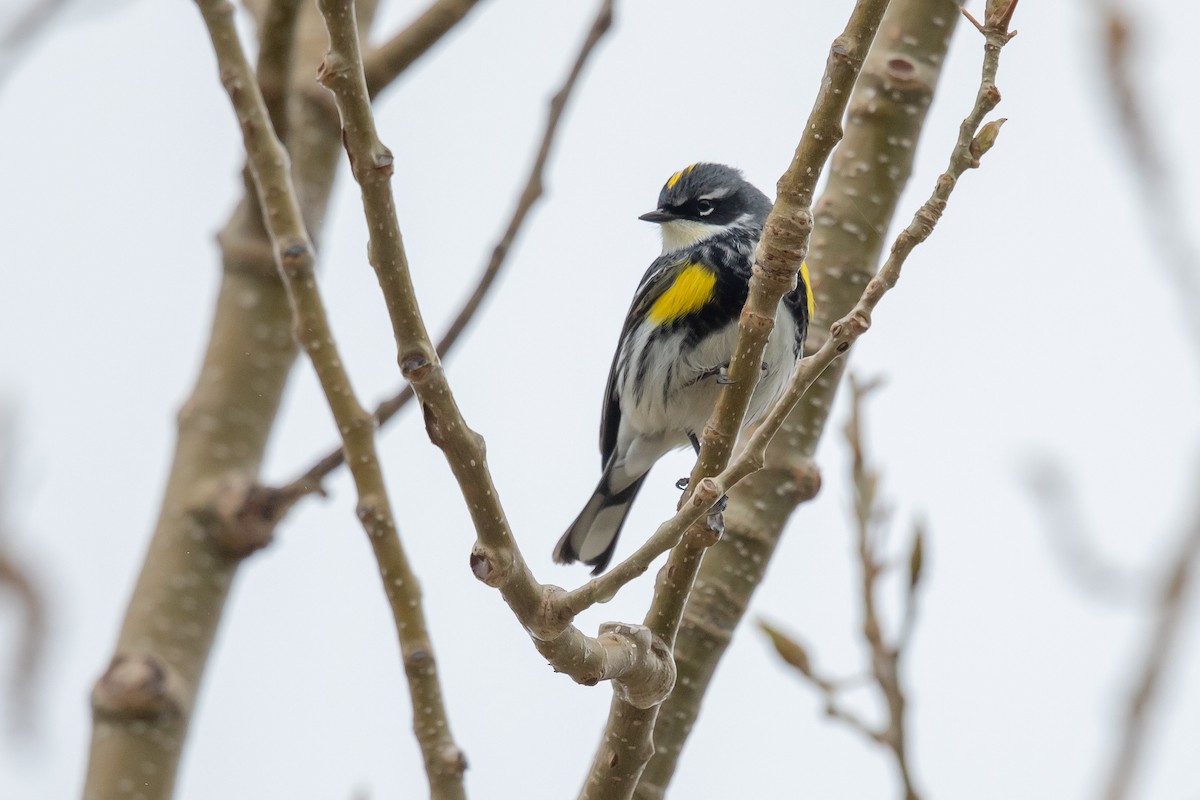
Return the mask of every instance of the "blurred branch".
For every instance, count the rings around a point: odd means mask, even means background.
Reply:
[[[1047,538],[1063,569],[1084,590],[1107,601],[1125,604],[1146,602],[1154,592],[1155,580],[1144,571],[1118,564],[1104,558],[1091,544],[1093,538],[1088,531],[1071,484],[1061,465],[1047,457],[1031,462],[1026,470],[1027,486],[1042,512]]]
[[[42,660],[46,642],[46,605],[43,591],[38,587],[28,566],[17,562],[9,553],[0,550],[0,589],[6,589],[16,596],[23,614],[23,623],[20,638],[11,651],[11,675],[8,692],[11,712],[10,724],[18,731],[27,729],[34,718],[33,703],[38,674],[37,669]]]
[[[222,270],[204,362],[191,393],[179,412],[176,448],[156,524],[127,607],[111,660],[92,690],[93,728],[84,793],[85,800],[107,800],[127,793],[132,780],[145,800],[166,800],[173,795],[178,766],[211,649],[236,572],[245,557],[270,542],[277,518],[255,482],[286,381],[298,351],[291,335],[292,316],[248,169],[244,194],[218,237]],[[304,3],[294,26],[296,45],[288,45],[279,30],[262,49],[260,62],[274,114],[286,105],[292,132],[289,142],[299,199],[311,232],[321,228],[335,172],[339,132],[306,87],[327,43],[317,10]],[[268,13],[289,14],[287,3],[259,3],[255,10],[260,23]],[[287,102],[278,97],[280,85],[268,78],[272,69],[286,81]],[[374,0],[362,0],[361,9],[365,21],[374,13]]]
[[[1193,227],[1184,216],[1179,190],[1172,180],[1173,172],[1163,154],[1171,151],[1155,138],[1158,128],[1149,121],[1144,105],[1145,93],[1138,84],[1131,56],[1138,36],[1133,17],[1120,0],[1093,0],[1092,4],[1102,35],[1100,45],[1109,98],[1141,198],[1141,206],[1152,245],[1157,247],[1181,309],[1189,341],[1200,361],[1200,253],[1189,235]],[[1154,604],[1151,630],[1129,696],[1115,754],[1106,760],[1108,771],[1101,793],[1105,800],[1122,800],[1129,796],[1144,750],[1145,740],[1162,681],[1176,648],[1194,574],[1200,559],[1200,503],[1196,505],[1176,552],[1165,561],[1161,578],[1154,586],[1139,593],[1152,596]],[[1061,473],[1042,471],[1040,493],[1057,538],[1061,539],[1065,530],[1075,537],[1071,545],[1077,563],[1093,566],[1098,560],[1086,542],[1071,506],[1067,484]],[[1107,568],[1101,575],[1110,585],[1119,571]],[[1139,589],[1150,583],[1142,578]]]
[[[11,675],[9,685],[10,710],[11,716],[8,721],[16,732],[27,731],[35,718],[34,703],[38,672],[46,644],[46,603],[44,591],[40,588],[31,569],[13,557],[10,551],[9,524],[10,503],[16,448],[13,419],[7,407],[0,410],[0,590],[7,590],[15,595],[24,618],[20,637],[11,651]]]
[[[505,230],[495,245],[474,289],[435,347],[439,358],[445,357],[474,318],[506,262],[513,244],[532,210],[544,193],[545,169],[556,139],[562,117],[584,67],[611,24],[611,11],[594,19],[564,82],[551,98],[549,111],[540,142],[525,182]],[[272,491],[278,503],[289,506],[308,494],[321,492],[322,480],[344,463],[344,455],[340,447],[334,447],[321,459],[306,471],[288,483]],[[412,387],[406,384],[399,392],[379,404],[373,413],[378,425],[383,426],[399,412],[413,397]]]
[[[1107,800],[1122,800],[1128,796],[1143,751],[1148,727],[1164,674],[1167,670],[1178,643],[1182,619],[1186,611],[1197,563],[1200,562],[1200,501],[1198,501],[1187,530],[1177,552],[1168,562],[1169,568],[1158,591],[1153,627],[1127,702],[1124,725],[1120,733],[1116,753],[1111,760],[1106,783],[1102,796]]]
[[[278,137],[283,141],[287,142],[289,121],[287,111],[289,99],[288,87],[291,80],[300,0],[268,0],[259,22],[260,40],[256,77],[272,124]]]
[[[365,55],[363,65],[370,96],[373,97],[392,83],[416,60],[438,42],[473,9],[480,0],[434,0],[426,10],[404,28],[389,39]]]
[[[373,549],[401,647],[414,718],[414,730],[424,758],[432,798],[465,798],[462,781],[465,759],[451,736],[417,580],[400,542],[374,442],[374,420],[359,404],[336,346],[315,278],[313,249],[292,181],[288,156],[271,125],[265,105],[233,23],[233,6],[225,0],[197,0],[212,40],[223,82],[241,124],[243,139],[278,266],[291,304],[296,336],[313,365],[341,434],[358,495],[357,513]],[[351,35],[357,40],[357,28],[351,27]],[[357,25],[351,12],[348,24]]]
[[[862,634],[870,655],[869,676],[887,711],[886,724],[876,727],[862,720],[842,703],[841,694],[852,683],[822,676],[814,670],[809,654],[799,643],[770,625],[760,623],[779,655],[822,694],[826,714],[841,721],[866,738],[889,749],[901,779],[904,800],[920,800],[913,780],[905,720],[907,699],[899,672],[916,619],[916,594],[923,572],[924,537],[920,526],[915,526],[906,566],[908,572],[899,632],[890,637],[884,631],[879,597],[880,585],[891,569],[883,551],[887,512],[879,493],[880,474],[867,456],[863,420],[864,399],[878,386],[877,382],[861,383],[851,376],[851,408],[844,435],[852,453],[851,475],[854,491],[856,551],[861,569],[860,587],[863,610]]]
[[[37,38],[48,30],[55,17],[67,4],[67,0],[33,0],[26,3],[24,10],[20,12],[6,29],[0,30],[0,85],[8,73]]]
[[[1164,159],[1163,153],[1181,151],[1167,148],[1155,138],[1158,128],[1148,121],[1143,102],[1146,93],[1141,90],[1134,74],[1132,53],[1137,43],[1137,29],[1132,16],[1119,0],[1093,0],[1092,4],[1103,32],[1102,50],[1107,79],[1105,84],[1140,194],[1144,222],[1149,230],[1151,245],[1157,247],[1181,307],[1181,316],[1196,356],[1200,361],[1200,252],[1189,234],[1195,227],[1184,215],[1179,191],[1172,178],[1175,173]]]

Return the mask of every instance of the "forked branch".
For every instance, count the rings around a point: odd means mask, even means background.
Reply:
[[[414,714],[414,728],[425,762],[432,798],[465,798],[462,781],[466,761],[452,738],[425,621],[419,587],[399,540],[375,447],[373,418],[359,405],[335,344],[314,274],[314,252],[291,179],[289,157],[271,125],[265,103],[233,23],[233,6],[225,0],[197,0],[216,53],[222,80],[241,125],[244,144],[279,269],[291,303],[297,339],[311,361],[342,436],[358,494],[358,515],[372,545],[401,646]]]

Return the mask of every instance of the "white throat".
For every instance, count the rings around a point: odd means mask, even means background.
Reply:
[[[725,225],[715,225],[691,220],[677,219],[660,223],[663,245],[662,253],[665,254],[687,248],[727,230],[731,226]]]

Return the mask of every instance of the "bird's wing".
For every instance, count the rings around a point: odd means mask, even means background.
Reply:
[[[612,361],[604,394],[600,431],[600,449],[602,457],[602,468],[606,465],[616,446],[621,416],[616,389],[616,377],[622,344],[639,321],[644,318],[652,305],[672,283],[674,278],[687,261],[680,253],[662,255],[652,263],[640,282],[622,327],[621,334]]]

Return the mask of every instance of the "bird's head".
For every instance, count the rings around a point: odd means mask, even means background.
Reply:
[[[761,228],[773,204],[765,195],[742,177],[740,171],[727,166],[710,163],[695,163],[673,174],[664,185],[660,193],[656,209],[640,216],[642,220],[658,223],[662,230],[664,254],[687,247],[733,228]]]

